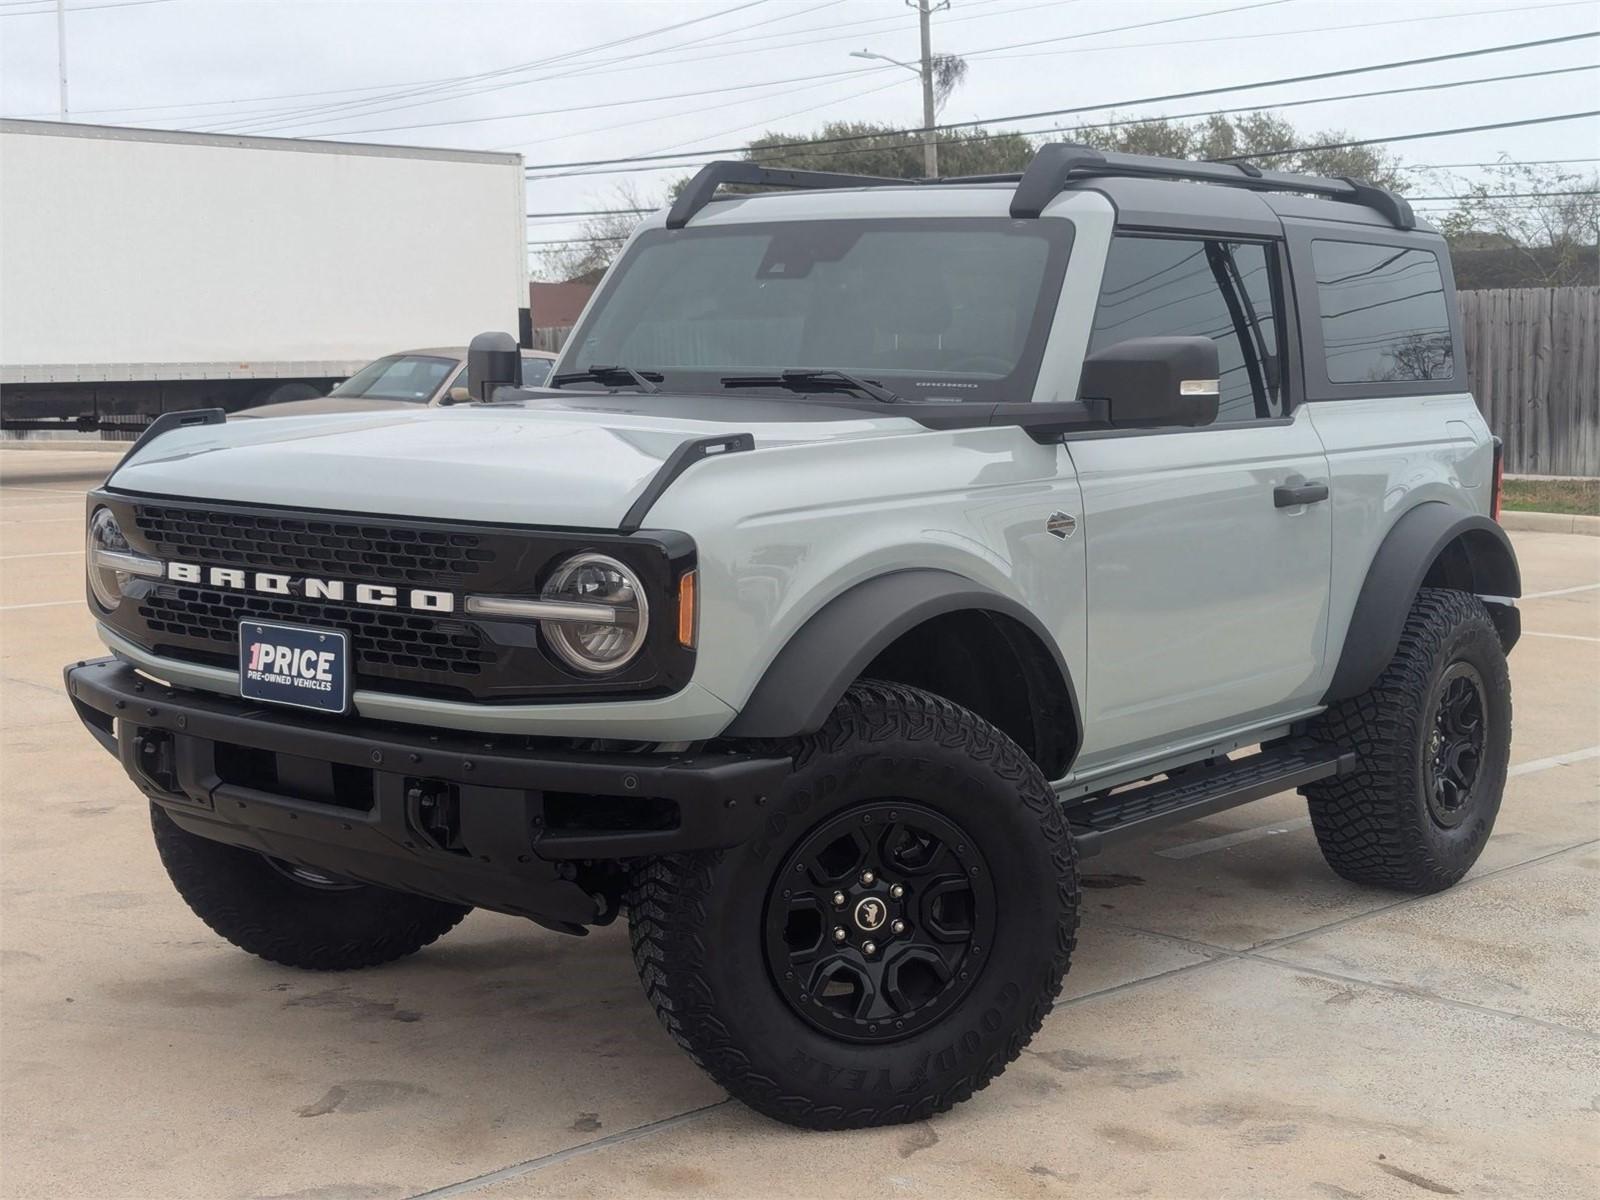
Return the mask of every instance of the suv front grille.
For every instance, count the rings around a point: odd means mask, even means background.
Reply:
[[[610,554],[630,564],[650,596],[668,602],[682,573],[694,567],[693,544],[681,534],[611,533],[259,507],[220,501],[182,501],[101,491],[90,502],[111,510],[134,551],[170,563],[290,576],[287,593],[226,586],[161,577],[133,580],[126,603],[99,618],[122,637],[160,657],[237,670],[239,623],[256,619],[348,633],[352,689],[482,703],[513,703],[670,694],[686,684],[693,670],[694,652],[678,644],[671,619],[653,621],[643,650],[623,669],[605,678],[584,677],[549,652],[537,622],[467,614],[466,595],[534,596],[559,561],[584,551]],[[422,611],[400,602],[392,607],[357,601],[352,589],[361,583],[450,593],[452,611]],[[351,594],[345,601],[305,597],[306,579],[346,582]]]
[[[182,508],[142,504],[135,507],[135,523],[160,558],[213,564],[248,562],[254,569],[340,578],[373,579],[441,588],[463,585],[492,568],[497,557],[480,536],[467,531],[401,527],[346,518],[284,515]]]
[[[152,632],[169,637],[212,641],[224,650],[237,652],[239,621],[249,618],[349,631],[356,674],[403,679],[414,677],[417,672],[456,676],[476,676],[497,660],[473,625],[465,621],[377,609],[366,609],[293,598],[250,595],[208,589],[159,585],[140,600],[140,615]]]

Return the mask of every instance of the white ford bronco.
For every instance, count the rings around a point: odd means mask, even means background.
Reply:
[[[65,685],[85,725],[149,799],[156,847],[181,896],[221,937],[274,962],[325,971],[377,965],[419,950],[481,906],[577,935],[626,913],[643,986],[671,1035],[731,1094],[784,1122],[833,1129],[921,1119],[970,1096],[1014,1059],[1051,1009],[1076,943],[1080,860],[1113,842],[1284,791],[1301,790],[1327,864],[1346,879],[1420,893],[1450,887],[1480,855],[1501,804],[1512,722],[1506,655],[1518,636],[1518,565],[1496,518],[1498,451],[1466,388],[1448,250],[1398,196],[1357,182],[1046,146],[1019,176],[913,182],[713,163],[630,238],[542,388],[520,391],[509,335],[481,334],[471,351],[472,402],[440,408],[228,422],[214,410],[160,418],[87,502],[88,600],[110,657],[68,667]]]

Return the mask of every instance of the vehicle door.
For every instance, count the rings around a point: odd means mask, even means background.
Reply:
[[[1326,457],[1307,414],[1295,410],[1288,368],[1293,347],[1285,317],[1284,253],[1279,242],[1193,236],[1119,235],[1112,240],[1090,338],[1090,353],[1138,336],[1205,335],[1217,342],[1220,364],[1219,412],[1214,424],[1198,428],[1102,431],[1068,436],[1067,444],[1082,490],[1087,560],[1087,656],[1082,773],[1304,710],[1317,700],[1328,618],[1331,541]]]

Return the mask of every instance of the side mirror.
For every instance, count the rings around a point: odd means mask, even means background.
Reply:
[[[517,387],[521,380],[521,357],[519,347],[512,335],[502,332],[485,332],[474,336],[469,344],[467,359],[469,398],[482,402],[490,399],[497,388],[505,386]]]
[[[447,406],[470,401],[472,397],[469,387],[457,385],[450,388],[440,402],[442,406]]]
[[[1216,344],[1207,337],[1172,336],[1128,339],[1085,358],[1079,393],[1084,400],[1105,402],[1107,420],[1115,427],[1205,426],[1217,418],[1220,388],[1220,369]]]

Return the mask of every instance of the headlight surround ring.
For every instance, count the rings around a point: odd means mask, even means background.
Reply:
[[[546,641],[565,664],[588,674],[608,674],[618,671],[634,659],[644,645],[649,627],[649,607],[645,589],[635,572],[616,559],[600,553],[584,552],[564,560],[549,578],[541,592],[543,602],[599,606],[611,609],[615,619],[605,622],[586,622],[568,618],[540,620],[540,628]]]
[[[143,562],[145,557],[135,554],[109,508],[99,507],[91,514],[86,530],[86,573],[90,592],[100,607],[108,613],[118,608],[124,599],[127,584],[135,574],[146,574],[151,572],[122,569],[110,564],[120,560],[123,567]],[[148,560],[152,566],[159,570],[155,560]]]

